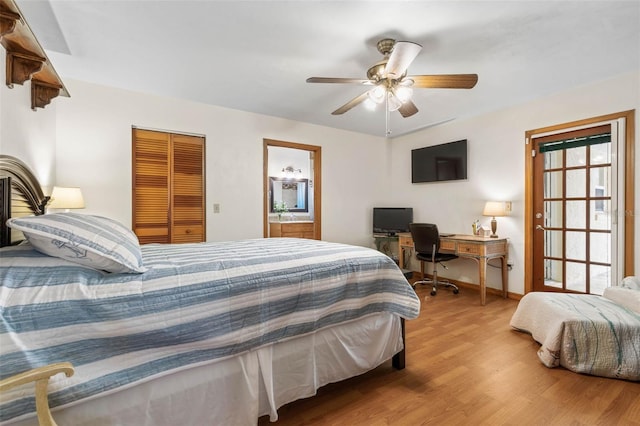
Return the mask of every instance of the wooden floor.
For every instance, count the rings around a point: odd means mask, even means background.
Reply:
[[[518,302],[488,295],[486,305],[481,307],[479,293],[463,288],[457,296],[444,289],[433,297],[429,295],[429,287],[418,286],[417,293],[423,302],[419,319],[407,321],[407,348],[406,369],[400,371],[392,369],[390,361],[361,376],[321,388],[316,396],[288,404],[278,410],[279,419],[274,426],[299,425],[618,425],[640,425],[640,383],[577,374],[561,368],[549,369],[542,365],[535,354],[539,346],[529,335],[513,331],[509,326],[509,322]],[[260,417],[259,425],[270,425],[268,417]]]

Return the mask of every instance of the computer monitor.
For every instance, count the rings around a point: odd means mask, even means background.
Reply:
[[[413,222],[413,209],[406,207],[374,207],[373,212],[373,234],[381,234],[394,235],[400,232],[410,232],[409,224]]]

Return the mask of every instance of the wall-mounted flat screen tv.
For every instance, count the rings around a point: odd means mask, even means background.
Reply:
[[[380,207],[373,207],[373,234],[384,234],[392,236],[400,232],[410,232],[409,224],[413,222],[413,208]]]
[[[412,183],[446,181],[467,179],[467,139],[411,150],[411,161]]]

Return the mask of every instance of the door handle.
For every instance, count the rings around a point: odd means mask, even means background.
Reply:
[[[544,227],[540,225],[536,225],[536,228],[534,229],[539,230],[543,230],[544,232],[545,228]]]

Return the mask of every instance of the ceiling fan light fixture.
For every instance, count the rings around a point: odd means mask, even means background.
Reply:
[[[378,104],[371,99],[369,98],[368,98],[364,100],[363,104],[366,109],[370,111],[374,111],[376,108]]]
[[[398,111],[403,118],[413,117],[419,111],[412,99],[414,88],[425,89],[470,89],[474,87],[478,80],[477,74],[462,74],[408,75],[408,69],[423,47],[420,44],[408,41],[397,41],[388,37],[377,42],[377,50],[383,55],[383,59],[377,62],[367,70],[367,79],[326,77],[311,77],[306,79],[307,83],[329,83],[356,84],[368,86],[367,90],[350,100],[331,113],[333,115],[340,115],[363,103],[368,110],[375,110],[378,105],[382,104],[385,112],[386,128],[386,135],[390,135],[389,124],[390,111]]]
[[[386,91],[384,87],[380,86],[376,86],[368,92],[368,98],[373,102],[376,104],[380,104],[384,102],[385,100],[386,95]]]
[[[396,96],[391,92],[388,93],[388,98],[387,107],[389,111],[395,111],[399,109],[402,106],[403,102]]]
[[[401,103],[404,103],[412,98],[413,93],[413,89],[411,87],[407,86],[398,86],[393,90],[393,94],[399,99]]]

